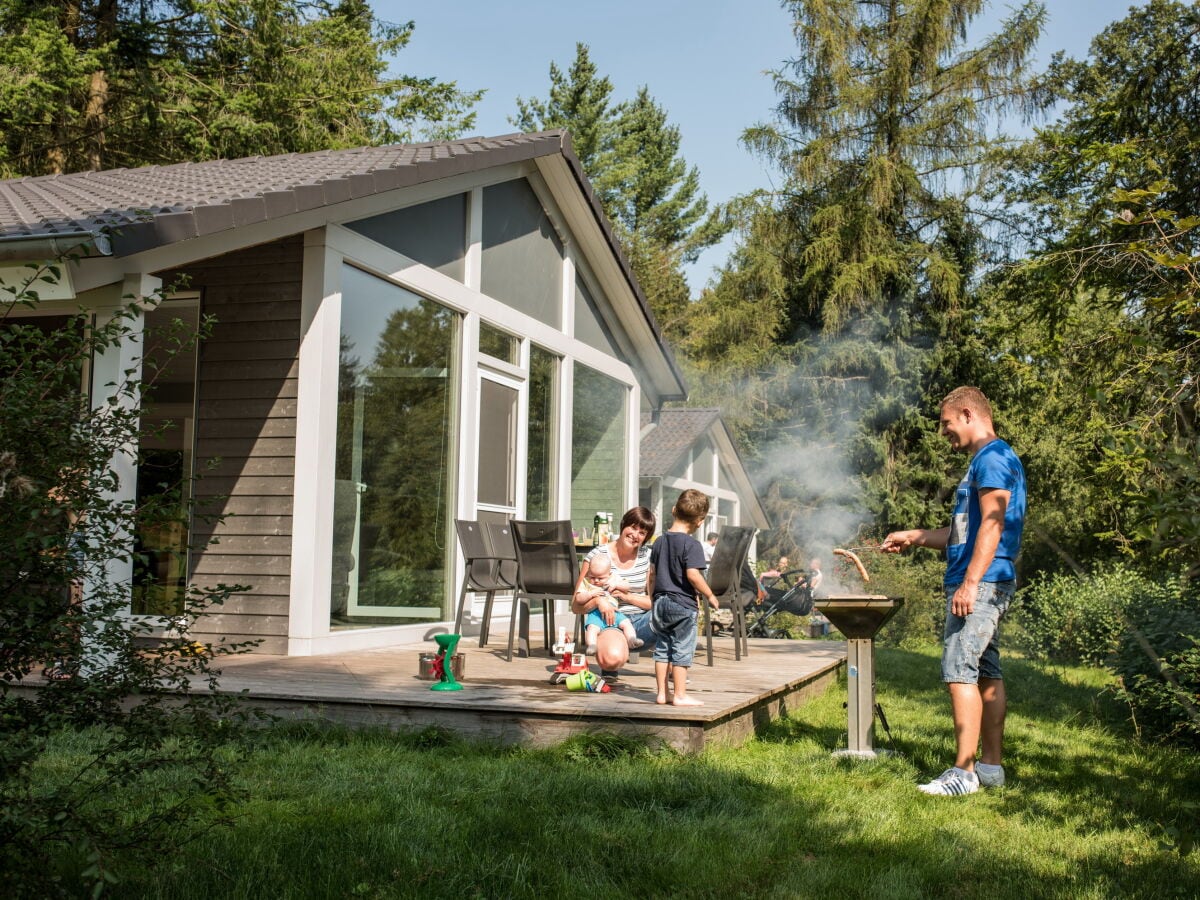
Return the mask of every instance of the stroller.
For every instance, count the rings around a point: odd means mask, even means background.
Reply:
[[[782,573],[769,584],[763,584],[767,597],[761,604],[747,604],[747,637],[790,639],[794,635],[781,623],[772,623],[772,617],[782,612],[804,617],[812,612],[813,602],[812,590],[806,570],[798,569]]]

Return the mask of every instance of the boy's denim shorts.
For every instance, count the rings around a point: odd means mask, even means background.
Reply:
[[[664,617],[666,626],[657,631],[653,657],[656,662],[668,663],[684,667],[690,667],[693,661],[697,637],[698,609],[694,602],[686,606],[664,596],[655,598],[655,604],[667,603]]]
[[[981,582],[972,612],[966,618],[951,613],[951,602],[957,586],[946,588],[946,613],[942,662],[942,680],[947,683],[977,684],[980,678],[1002,679],[999,651],[999,623],[1011,604],[1015,590],[1015,582],[1008,581],[995,583]]]

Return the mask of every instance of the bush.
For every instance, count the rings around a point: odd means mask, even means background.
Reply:
[[[112,399],[93,406],[79,388],[86,362],[127,340],[139,310],[132,303],[109,321],[96,323],[82,313],[50,331],[11,313],[37,299],[30,287],[58,276],[55,270],[33,270],[24,290],[0,292],[0,547],[0,823],[0,882],[11,897],[98,894],[111,881],[117,859],[157,859],[197,832],[194,825],[220,820],[234,796],[227,747],[241,713],[235,699],[218,694],[214,659],[239,647],[196,645],[186,635],[192,620],[241,586],[186,589],[171,631],[159,637],[163,620],[129,616],[130,586],[112,563],[144,564],[130,536],[176,525],[183,529],[190,511],[171,495],[137,504],[119,499],[115,460],[143,443],[138,404],[154,373],[116,385]],[[69,756],[70,770],[45,771],[50,747],[85,731],[94,737]],[[54,659],[62,662],[61,679],[31,687],[31,676]],[[185,350],[198,335],[192,334],[172,346]]]
[[[1177,594],[1139,612],[1133,625],[1121,634],[1111,667],[1119,678],[1114,693],[1129,705],[1134,723],[1140,734],[1200,748],[1200,615],[1196,601]]]
[[[1200,621],[1200,604],[1177,577],[1154,579],[1125,565],[1119,564],[1100,568],[1088,576],[1061,574],[1041,579],[1022,591],[1023,602],[1016,608],[1015,619],[1022,629],[1026,651],[1058,662],[1079,662],[1107,667],[1118,677],[1114,693],[1129,706],[1134,725],[1144,736],[1193,744],[1200,743]]]
[[[1064,572],[1039,579],[1021,591],[1021,599],[1014,611],[1014,618],[1021,628],[1024,647],[1033,655],[1056,661],[1104,665],[1114,656],[1121,641],[1127,614],[1137,619],[1139,609],[1153,608],[1178,595],[1179,585],[1176,581],[1156,582],[1123,564],[1099,568],[1086,578]]]

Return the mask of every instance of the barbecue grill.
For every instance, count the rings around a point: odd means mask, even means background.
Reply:
[[[847,638],[848,724],[847,749],[833,754],[872,759],[877,756],[874,744],[875,690],[874,636],[904,603],[903,599],[883,596],[836,595],[816,599],[814,605]]]

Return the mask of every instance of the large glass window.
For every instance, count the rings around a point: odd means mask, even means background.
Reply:
[[[524,178],[485,187],[483,192],[481,269],[481,288],[482,292],[555,328],[561,328],[562,244],[535,193]]]
[[[547,520],[552,518],[555,476],[556,408],[558,357],[535,345],[530,351],[529,411],[527,462],[526,517],[535,520]]]
[[[574,373],[572,429],[572,503],[571,520],[576,529],[591,528],[596,511],[611,512],[618,520],[624,511],[626,476],[626,419],[628,390],[626,386],[586,366],[576,363]]]
[[[480,377],[479,448],[477,470],[477,496],[479,503],[515,509],[517,476],[516,456],[517,446],[517,426],[519,411],[519,390],[509,384],[493,380],[489,377]]]
[[[446,603],[449,533],[450,449],[454,441],[451,418],[455,387],[453,362],[458,330],[458,315],[432,301],[346,265],[342,270],[341,337],[337,423],[331,625],[332,629],[440,620]]]
[[[466,194],[457,194],[350,223],[346,227],[461,282],[465,279],[466,219]]]
[[[137,505],[145,514],[136,532],[131,610],[136,614],[175,615],[182,612],[186,589],[189,521],[188,509],[192,492],[196,381],[196,348],[192,337],[199,327],[199,303],[193,302],[167,303],[144,314],[141,429],[136,486]]]

